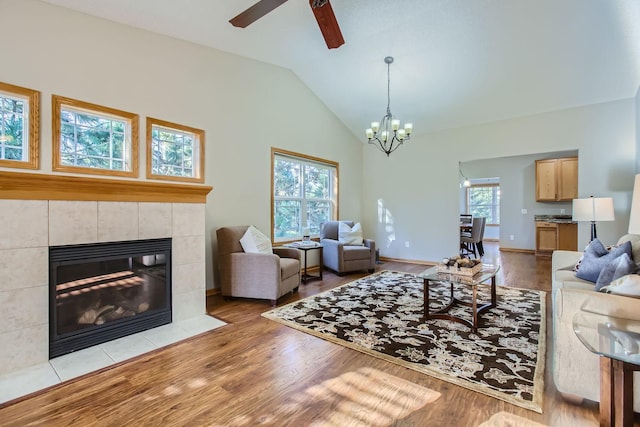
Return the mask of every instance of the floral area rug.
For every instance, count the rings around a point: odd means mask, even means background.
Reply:
[[[477,335],[465,325],[447,320],[423,320],[423,281],[414,274],[384,271],[357,280],[333,289],[264,313],[264,317],[321,338],[493,397],[541,413],[544,383],[545,331],[545,292],[497,286],[497,306],[483,313]],[[437,310],[448,303],[449,285],[430,284],[430,310]],[[471,287],[458,284],[454,289],[456,297],[470,301]],[[478,290],[478,303],[490,300],[489,285],[479,285]],[[456,307],[451,309],[452,313],[471,320],[470,307]]]

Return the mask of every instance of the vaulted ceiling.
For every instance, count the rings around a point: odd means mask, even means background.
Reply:
[[[413,122],[417,134],[636,96],[640,82],[640,0],[330,0],[346,43],[337,49],[328,50],[307,0],[289,0],[245,29],[233,27],[228,21],[258,0],[41,0],[52,4],[291,69],[358,137],[364,138],[363,130],[385,113],[387,98],[387,70],[383,58],[389,54],[396,59],[391,68],[391,109],[401,120]]]

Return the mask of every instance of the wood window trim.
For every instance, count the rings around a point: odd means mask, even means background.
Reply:
[[[11,95],[15,95],[27,98],[29,106],[28,121],[28,144],[29,156],[27,161],[10,160],[0,159],[0,166],[5,167],[31,169],[39,169],[40,130],[40,92],[35,90],[6,83],[0,82],[0,92],[4,92]]]
[[[56,95],[52,95],[52,138],[53,142],[52,159],[52,171],[73,173],[90,174],[134,178],[138,178],[138,171],[139,155],[138,151],[139,127],[139,118],[137,114],[69,98]],[[61,121],[61,109],[63,105],[89,112],[100,113],[117,117],[128,122],[130,127],[130,134],[131,151],[130,155],[131,171],[123,171],[73,166],[62,165],[60,153]]]
[[[275,193],[274,171],[275,163],[275,159],[277,155],[287,156],[304,160],[306,160],[326,165],[335,168],[334,192],[336,201],[335,208],[335,218],[339,219],[339,163],[329,160],[304,154],[282,149],[271,147],[271,166],[270,170],[271,180],[270,202],[271,208],[271,217],[270,221],[271,225],[270,230],[270,235],[272,243],[275,243],[274,228],[275,202],[274,192]],[[288,241],[278,241],[277,244],[283,244],[288,243]]]
[[[196,183],[204,183],[205,175],[205,131],[200,129],[195,128],[158,119],[147,117],[146,120],[146,177],[149,179]],[[160,175],[152,173],[152,144],[153,140],[152,131],[153,125],[155,125],[175,130],[194,134],[198,140],[198,148],[197,177],[182,177],[166,175]],[[195,162],[193,167],[196,167]]]

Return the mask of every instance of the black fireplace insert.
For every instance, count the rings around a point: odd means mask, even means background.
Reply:
[[[139,332],[158,326],[171,323],[171,238],[49,247],[50,281],[50,335],[49,356],[52,358]]]

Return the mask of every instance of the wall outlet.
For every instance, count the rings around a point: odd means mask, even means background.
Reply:
[[[408,248],[410,247],[410,241],[405,241],[405,247]]]
[[[566,210],[564,209],[560,209],[560,213],[563,214],[567,213],[566,212]]]
[[[512,241],[516,240],[515,239],[515,237],[512,233],[510,236],[509,234],[509,239]]]
[[[523,214],[527,214],[528,212],[528,210],[524,208],[521,210],[522,215]]]

